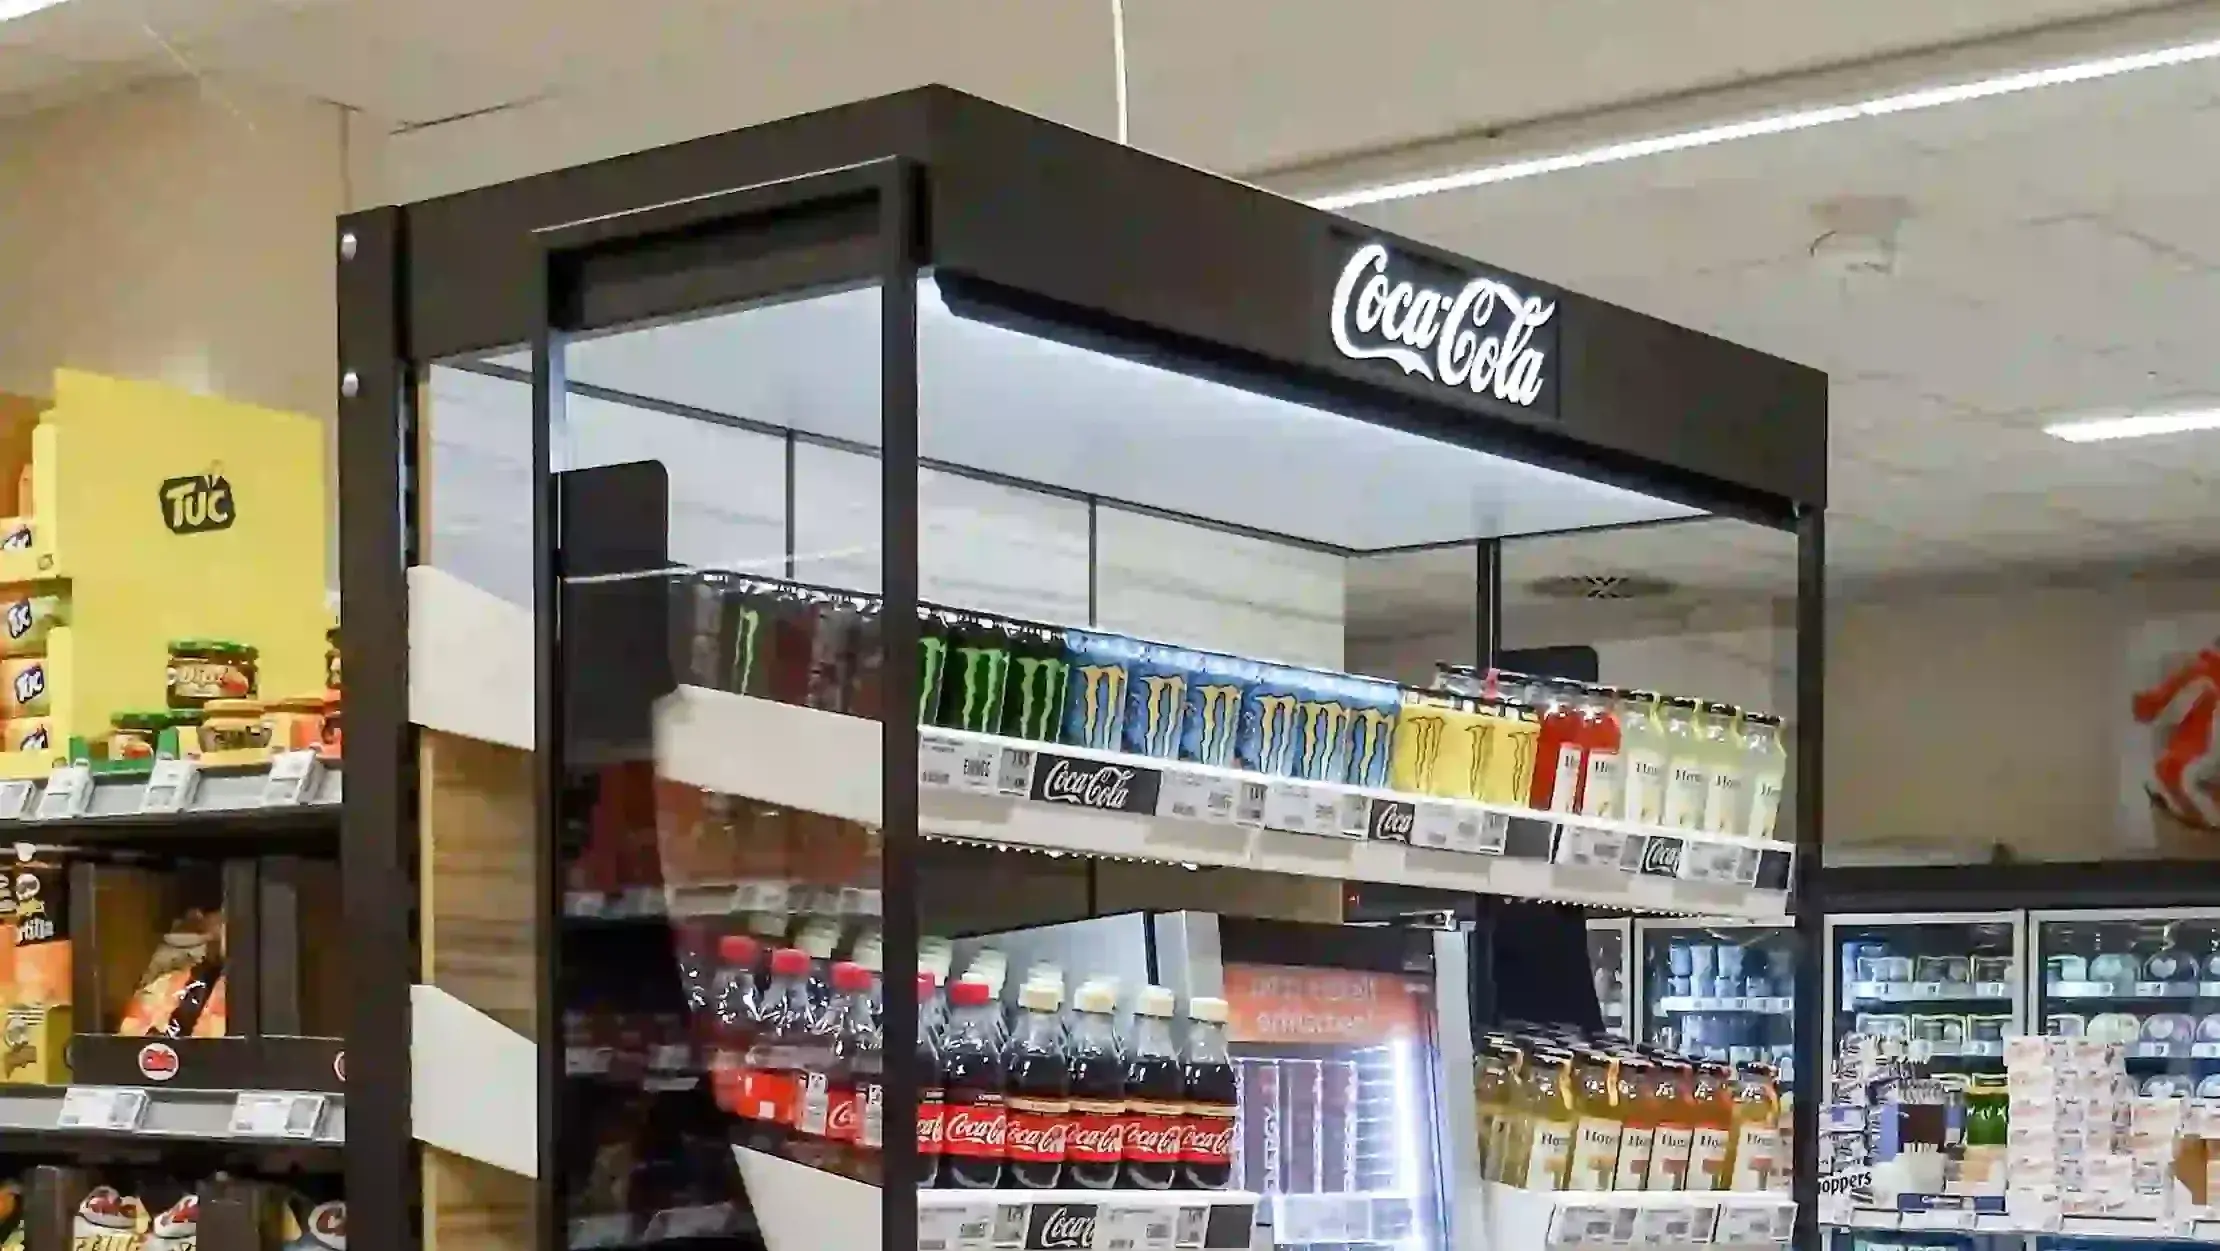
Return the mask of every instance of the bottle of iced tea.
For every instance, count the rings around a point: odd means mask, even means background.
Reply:
[[[1677,1191],[1687,1189],[1695,1119],[1695,1111],[1689,1097],[1694,1074],[1684,1060],[1659,1060],[1650,1086],[1652,1103],[1657,1119],[1646,1189],[1653,1191]]]
[[[1734,1131],[1729,1189],[1737,1191],[1763,1191],[1774,1188],[1783,1162],[1779,1127],[1779,1097],[1771,1068],[1755,1062],[1741,1065],[1732,1088],[1731,1113]]]
[[[1706,1062],[1697,1064],[1692,1087],[1693,1132],[1687,1188],[1692,1191],[1717,1191],[1727,1189],[1732,1162],[1734,1106],[1731,1071],[1723,1064]]]
[[[1572,1100],[1576,1119],[1565,1188],[1577,1191],[1603,1191],[1612,1187],[1624,1121],[1615,1096],[1615,1076],[1610,1059],[1600,1051],[1584,1050],[1574,1055]]]
[[[1543,1191],[1563,1189],[1576,1117],[1573,1104],[1572,1055],[1567,1051],[1546,1049],[1531,1053],[1523,1088],[1527,1121],[1514,1148],[1507,1178],[1524,1189]]]
[[[1647,1186],[1654,1141],[1661,1109],[1655,1093],[1656,1066],[1648,1060],[1632,1054],[1615,1058],[1614,1093],[1621,1116],[1622,1125],[1618,1153],[1614,1165],[1611,1190],[1644,1190]]]
[[[1514,1080],[1510,1058],[1505,1049],[1508,1044],[1491,1038],[1485,1041],[1475,1062],[1475,1095],[1478,1156],[1482,1178],[1494,1180],[1497,1165],[1495,1135],[1497,1122],[1509,1115],[1509,1100]]]

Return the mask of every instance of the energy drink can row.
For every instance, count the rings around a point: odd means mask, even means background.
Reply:
[[[1539,725],[1529,709],[1515,701],[1484,699],[1441,691],[1404,690],[1396,724],[1388,786],[1392,789],[1420,794],[1512,804],[1523,804],[1531,785],[1538,745]]]
[[[921,614],[920,642],[925,669],[920,686],[920,719],[923,724],[1055,743],[1069,671],[1064,631],[958,610],[927,608]]]
[[[834,711],[876,716],[879,697],[877,598],[719,571],[689,571],[671,579],[672,620],[677,634],[673,660],[679,682]]]

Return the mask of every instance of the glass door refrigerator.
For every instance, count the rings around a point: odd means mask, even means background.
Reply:
[[[1630,989],[1635,980],[1632,974],[1632,922],[1629,917],[1587,920],[1587,941],[1591,970],[1603,1026],[1607,1033],[1630,1040],[1634,1038]]]
[[[1795,1082],[1793,1028],[1795,930],[1788,926],[1735,921],[1637,919],[1633,923],[1640,991],[1635,1027],[1639,1040],[1701,1058],[1733,1063],[1760,1062],[1775,1067],[1782,1091],[1790,1090]]]
[[[2220,1096],[2220,908],[2031,911],[2038,975],[2034,1018],[2043,1033],[2086,1036],[2125,1044],[2128,1071],[2143,1094]]]
[[[1401,1251],[1450,1251],[1453,1180],[1477,1165],[1451,1157],[1472,1141],[1467,933],[1242,919],[1197,912],[1135,913],[960,938],[952,945],[954,966],[967,969],[983,957],[1010,970],[1004,998],[1014,996],[1020,968],[1029,980],[1044,968],[1073,984],[1109,979],[1115,983],[1120,1027],[1129,1031],[1134,997],[1147,985],[1163,986],[1176,996],[1175,1036],[1196,997],[1223,998],[1238,1091],[1231,1188],[1259,1194],[1257,1245],[1336,1249],[1393,1247]]]
[[[1903,1042],[1907,1056],[1928,1061],[1939,1072],[2002,1073],[2005,1038],[2025,1030],[2023,971],[2027,968],[2025,914],[2015,911],[1833,915],[1826,919],[1828,972],[1827,1055],[1832,1058],[1843,1035],[1855,1031]]]

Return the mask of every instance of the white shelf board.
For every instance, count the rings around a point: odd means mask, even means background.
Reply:
[[[411,993],[412,1136],[428,1144],[527,1177],[536,1176],[538,1159],[536,1043],[435,986],[416,984]]]
[[[1464,1207],[1483,1213],[1485,1248],[1558,1249],[1636,1245],[1651,1246],[1776,1247],[1786,1243],[1792,1232],[1795,1205],[1787,1195],[1773,1192],[1531,1191],[1492,1182],[1482,1182],[1475,1202]]]
[[[536,742],[533,622],[531,612],[433,566],[418,565],[408,570],[409,619],[408,702],[410,721],[426,728],[529,751]]]

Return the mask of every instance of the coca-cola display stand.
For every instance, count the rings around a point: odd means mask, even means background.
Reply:
[[[407,882],[375,937],[417,939],[418,996],[446,1032],[364,1058],[390,1087],[472,1092],[470,1106],[418,1107],[347,1147],[419,1201],[426,1239],[497,1248],[662,1245],[1136,1251],[1249,1244],[1488,1246],[1475,1192],[1463,979],[1444,975],[1465,937],[1342,927],[1342,882],[1783,922],[1818,858],[1825,377],[1397,234],[1397,220],[1353,221],[941,88],[929,88],[339,222],[342,520],[350,647],[361,641],[370,696],[350,705],[349,838],[380,822],[386,856],[350,892]],[[1474,654],[1444,659],[1490,670],[1501,633],[1505,539],[1696,521],[1792,534],[1797,556],[1793,804],[1778,826],[1667,827],[1535,800],[1515,760],[1535,721],[1502,700],[1346,671],[1343,597],[1363,562],[1415,551],[1470,551],[1450,599],[1475,604]],[[964,959],[960,937],[1197,901],[1214,912],[1150,914],[1111,1014],[1119,1030],[1224,1023],[1244,1099],[1278,1080],[1314,1092],[1269,1114],[1331,1121],[1343,1090],[1377,1084],[1434,1102],[1393,1114],[1409,1178],[1291,1187],[1329,1157],[1280,1151],[1272,1193],[1215,1188],[1221,1109],[1187,1077],[1127,1103],[1126,1143],[1179,1143],[1177,1166],[1125,1153],[1109,1190],[926,1189],[937,997],[908,994],[921,967]],[[1384,977],[1412,1030],[1315,1049],[1270,1031],[1346,973]],[[882,1047],[851,1048],[811,1010],[770,1016],[759,1001],[776,977],[812,1006],[863,980]],[[1377,942],[1417,951],[1425,969],[1286,955]],[[1794,972],[1798,1046],[1818,1038],[1810,940]],[[1260,1105],[1233,1118],[1241,1183],[1268,1116]],[[1017,998],[1038,961],[1010,951],[984,975]],[[1305,920],[1293,946],[1234,917],[1246,910]],[[533,1107],[489,1070],[534,1056]],[[1021,1091],[1036,1118],[1084,1098]],[[947,878],[937,840],[979,849]],[[1360,1051],[1406,1076],[1364,1077]]]

